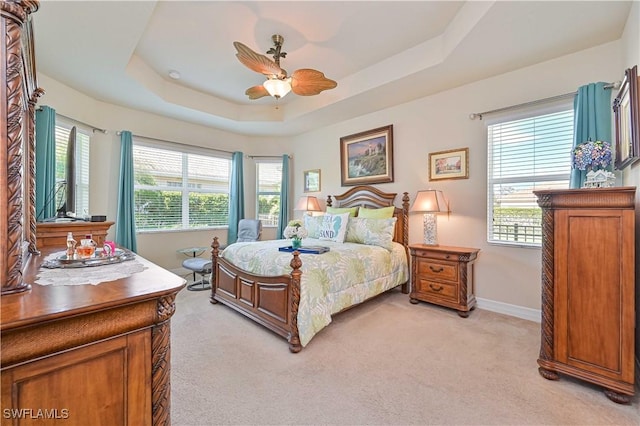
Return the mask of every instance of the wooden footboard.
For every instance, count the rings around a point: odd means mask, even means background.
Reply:
[[[215,236],[212,245],[212,281],[210,302],[214,304],[220,302],[230,307],[287,339],[290,351],[297,354],[302,348],[300,342],[297,322],[298,308],[300,299],[301,263],[298,251],[293,252],[293,257],[290,264],[292,271],[289,275],[273,276],[265,276],[255,275],[238,268],[219,256],[219,240]]]

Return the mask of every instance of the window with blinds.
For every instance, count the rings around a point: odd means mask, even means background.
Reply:
[[[90,214],[89,205],[89,163],[90,141],[90,134],[87,130],[76,127],[75,172],[75,206],[67,207],[67,211],[75,213],[78,216],[83,217]],[[70,189],[66,187],[66,182],[67,178],[66,174],[67,150],[69,135],[73,126],[57,117],[55,129],[55,154],[56,158],[55,165],[56,193],[55,197],[56,209],[60,209],[65,202],[65,191]]]
[[[137,231],[183,230],[188,229],[228,226],[229,208],[229,189],[231,166],[231,158],[212,152],[191,150],[190,147],[150,145],[134,138],[133,145],[135,221]]]
[[[540,246],[542,238],[541,213],[534,190],[568,188],[571,168],[571,152],[573,140],[574,119],[573,108],[561,111],[512,121],[499,122],[488,126],[488,215],[488,242],[493,243],[501,243],[522,246]]]
[[[282,162],[260,160],[256,160],[257,193],[257,197],[256,201],[257,205],[256,209],[258,217],[262,222],[263,226],[278,226],[278,222],[280,209],[280,195],[282,179]]]

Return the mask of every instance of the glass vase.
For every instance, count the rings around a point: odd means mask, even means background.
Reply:
[[[293,238],[292,241],[292,248],[294,249],[298,249],[301,247],[302,243],[302,239],[298,238]]]

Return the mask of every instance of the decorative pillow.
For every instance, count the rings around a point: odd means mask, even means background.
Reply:
[[[327,206],[326,209],[326,213],[332,214],[336,214],[349,213],[351,218],[352,217],[356,217],[358,212],[358,207],[344,208],[333,207]]]
[[[365,218],[375,218],[377,219],[392,218],[395,209],[395,205],[381,208],[372,209],[361,207],[358,212],[358,217]]]
[[[396,223],[397,219],[395,217],[386,219],[376,219],[356,217],[357,218],[350,218],[345,238],[346,242],[360,243],[361,244],[376,245],[391,250]]]
[[[345,242],[350,242],[355,243],[364,244],[365,238],[367,231],[368,224],[371,219],[357,217],[353,218],[349,218],[347,229],[345,237]]]
[[[376,245],[384,248],[388,250],[392,250],[393,244],[393,239],[397,218],[395,217],[385,219],[371,219],[371,222],[367,228],[367,232],[365,236],[364,243],[370,245]]]
[[[341,243],[344,242],[346,232],[349,218],[349,213],[345,213],[336,215],[330,214],[326,214],[322,216],[323,220],[319,233],[319,239],[324,240],[328,240]]]
[[[322,225],[323,220],[323,215],[315,216],[311,216],[305,215],[303,219],[303,224],[304,228],[308,231],[308,238],[319,238],[320,234],[320,230]]]

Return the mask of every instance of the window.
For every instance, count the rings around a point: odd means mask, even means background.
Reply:
[[[257,216],[262,222],[264,226],[278,226],[278,222],[280,209],[280,196],[282,177],[282,162],[257,160],[256,164],[257,188]]]
[[[510,121],[503,121],[488,126],[488,242],[493,243],[502,243],[523,246],[540,246],[542,238],[541,213],[534,190],[568,188],[571,168],[571,152],[573,141],[573,110],[566,107],[561,111]]]
[[[89,166],[90,134],[88,130],[80,128],[76,125],[75,179],[76,185],[75,206],[67,207],[67,211],[76,213],[79,217],[89,215]],[[58,116],[56,118],[55,135],[56,147],[55,176],[57,192],[55,197],[56,203],[56,209],[61,208],[65,201],[65,194],[66,170],[68,138],[73,125],[67,123]]]
[[[153,143],[153,145],[134,138],[133,144],[134,176],[135,223],[137,231],[164,230],[179,230],[223,226],[228,226],[229,206],[229,187],[231,167],[231,157],[208,150],[185,146]]]

